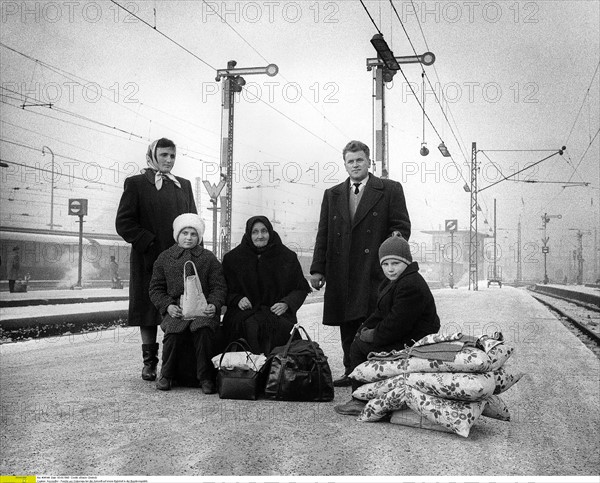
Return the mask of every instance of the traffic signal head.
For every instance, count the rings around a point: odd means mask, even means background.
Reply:
[[[233,92],[240,92],[242,91],[242,87],[246,84],[246,82],[244,78],[238,75],[230,78],[230,87]]]
[[[388,69],[386,66],[382,67],[382,71],[383,81],[386,83],[392,82],[393,78],[397,71],[396,70]]]

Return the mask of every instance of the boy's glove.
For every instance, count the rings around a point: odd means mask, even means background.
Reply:
[[[361,341],[371,343],[373,342],[374,334],[374,330],[376,329],[370,329],[364,328],[360,333],[359,337]]]

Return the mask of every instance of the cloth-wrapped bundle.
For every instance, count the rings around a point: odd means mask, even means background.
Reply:
[[[515,348],[504,341],[501,333],[497,333],[492,337],[466,338],[459,334],[429,336],[417,342],[412,348],[388,353],[373,353],[369,355],[369,360],[357,367],[350,377],[366,383],[353,392],[353,397],[368,401],[358,421],[378,421],[392,413],[392,423],[448,431],[467,437],[472,426],[481,415],[504,421],[511,420],[505,402],[497,396],[519,381],[523,374],[503,366],[511,356]],[[407,410],[413,411],[417,417],[407,417]],[[445,359],[428,359],[432,356]]]

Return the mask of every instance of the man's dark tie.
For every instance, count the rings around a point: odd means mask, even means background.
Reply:
[[[357,195],[359,194],[359,185],[360,187],[361,183],[353,183],[354,189],[354,194]]]

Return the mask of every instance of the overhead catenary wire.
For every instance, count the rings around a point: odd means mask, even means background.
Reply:
[[[100,130],[64,119],[49,115],[33,110],[25,109],[21,106],[17,106],[5,101],[0,101],[1,102],[14,108],[59,121],[107,135],[112,135],[127,141],[135,141],[130,138],[133,137],[147,142],[151,142],[150,138],[115,126],[111,126],[107,124],[65,109],[53,106],[47,107],[52,111],[74,117],[91,123],[96,124],[119,133],[128,134],[127,138],[117,134]],[[216,157],[210,154],[199,152],[188,148],[184,150],[203,156]],[[22,96],[24,95],[0,85],[0,89],[4,89]],[[0,96],[7,97],[17,101],[17,98],[0,93]],[[194,158],[202,162],[210,163],[210,161],[198,158]]]
[[[560,151],[557,151],[552,154],[520,170],[519,170],[512,174],[508,176],[503,177],[502,179],[495,182],[478,190],[478,193],[487,189],[501,182],[513,177],[514,176],[539,164],[542,162],[547,160],[560,153]]]
[[[63,76],[68,79],[75,82],[83,87],[86,85],[81,82],[98,85],[101,89],[101,95],[114,103],[114,100],[112,100],[103,93],[104,88],[98,84],[75,74],[69,72],[28,55],[0,42],[0,46],[5,48],[28,59],[36,64],[41,66]],[[219,134],[204,127],[192,122],[160,109],[143,102],[139,102],[139,107],[143,106],[143,107],[157,111],[160,113],[176,119],[189,125],[207,132],[218,137]],[[283,158],[264,151],[260,148],[246,143],[241,143],[244,145],[258,150],[257,151],[282,160]],[[119,104],[119,106],[133,113],[137,116],[143,117],[150,122],[155,122],[152,118],[145,116],[141,116],[138,112]],[[207,156],[213,158],[217,158],[218,156],[206,153],[190,150],[202,156]],[[201,146],[208,147],[200,142],[195,138],[178,133],[178,134],[193,140]],[[161,125],[169,129],[173,130],[171,126],[166,126],[160,123],[156,123],[157,125]],[[23,97],[28,98],[24,95],[15,91],[11,91]],[[6,96],[14,100],[22,101],[22,99]],[[196,158],[192,158],[200,161],[207,162],[206,160]],[[150,137],[145,137],[144,139],[149,141]],[[36,102],[42,103],[42,100],[36,100]],[[25,106],[29,108],[33,106]]]
[[[586,100],[589,96],[591,87],[600,67],[600,61],[599,61],[593,74],[588,87],[584,96],[580,107],[572,126],[570,130],[564,145],[568,146],[569,141],[572,134],[576,125]]]
[[[249,42],[224,18],[221,15],[212,5],[205,0],[202,0],[204,4],[211,8],[211,9],[222,21],[224,23],[265,62],[270,63],[270,61],[264,56]],[[306,97],[301,91],[300,96],[304,101],[330,124],[341,134],[347,138],[350,137],[345,133],[335,124],[326,116],[313,105]],[[290,81],[284,76],[280,73],[279,74],[283,79],[283,80],[289,83]]]
[[[451,123],[446,114],[429,78],[422,65],[420,64],[422,72],[425,76],[433,94],[448,125],[465,162],[467,159],[466,155],[463,149],[463,143],[458,138]],[[418,56],[414,45],[392,0],[389,0],[396,16],[407,38],[415,56]],[[430,49],[420,22],[417,15],[416,19],[422,35],[427,50],[430,51]],[[432,65],[439,84],[441,84],[435,65]],[[446,108],[452,117],[453,118],[452,113],[446,101]],[[444,98],[443,91],[439,91],[443,100]],[[443,142],[443,138],[438,134],[439,139]],[[414,3],[411,2],[414,10]],[[450,158],[454,161],[452,157]]]
[[[369,18],[378,32],[379,34],[383,35],[377,24],[374,20],[363,1],[364,0],[360,0],[360,2],[363,8],[367,14]]]
[[[146,25],[189,54],[210,68],[216,72],[217,69],[200,57],[175,40],[170,37],[166,34],[158,29],[154,26],[137,15],[133,12],[124,7],[114,0],[109,0],[114,4],[131,15],[136,18],[141,22]]]
[[[146,25],[162,35],[169,40],[196,58],[216,72],[217,69],[207,62],[202,59],[192,52],[159,30],[155,28],[147,22],[124,7],[114,0],[110,0],[110,1],[136,18]],[[322,138],[314,133],[309,129],[304,126],[297,121],[293,119],[256,96],[254,96],[269,107],[307,132],[315,137],[325,144],[338,151],[338,149],[330,144]]]

